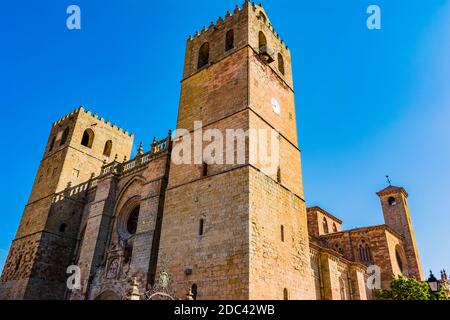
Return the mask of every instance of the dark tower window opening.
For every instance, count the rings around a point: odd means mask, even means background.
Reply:
[[[133,235],[136,233],[137,229],[139,216],[140,207],[139,205],[135,207],[130,214],[127,221],[127,230],[129,234]]]
[[[260,30],[258,38],[259,40],[259,50],[260,52],[264,52],[267,51],[267,41],[265,36],[263,32],[261,31]]]
[[[282,53],[278,53],[278,68],[280,72],[284,75],[285,73],[284,64],[284,60],[282,55],[280,54]]]
[[[395,198],[393,197],[389,197],[388,200],[388,204],[391,206],[395,206],[397,203]]]
[[[56,136],[54,136],[51,141],[49,148],[49,152],[51,152],[53,150],[56,138]]]
[[[60,146],[64,145],[67,141],[67,140],[69,133],[70,128],[68,126],[63,132],[60,142]]]
[[[83,134],[82,138],[81,145],[85,146],[89,148],[92,148],[93,143],[94,139],[94,134],[93,130],[89,129],[86,129]]]
[[[284,227],[282,224],[280,229],[281,233],[281,241],[284,242]]]
[[[210,43],[206,42],[200,47],[198,57],[198,66],[197,68],[199,69],[209,64],[209,44]]]
[[[191,287],[191,292],[193,300],[197,300],[198,291],[198,287],[197,284],[194,283]]]
[[[204,219],[202,219],[204,218],[200,219],[199,224],[199,236],[203,236],[204,234]]]
[[[103,155],[109,157],[111,156],[112,148],[112,141],[110,140],[108,140],[105,144],[104,148]]]
[[[328,223],[326,218],[324,216],[322,224],[323,228],[323,232],[326,234],[330,233],[329,232]]]
[[[204,177],[208,176],[208,164],[205,162],[203,162],[201,170],[202,177]]]
[[[333,232],[336,233],[337,231],[337,227],[335,223],[333,223],[332,228]]]
[[[289,294],[287,288],[284,288],[283,291],[283,300],[289,300]]]
[[[63,223],[62,223],[59,228],[59,232],[61,233],[65,233],[67,228],[67,224]]]
[[[231,30],[227,31],[226,35],[225,50],[226,51],[228,51],[234,48],[234,32],[231,28]]]

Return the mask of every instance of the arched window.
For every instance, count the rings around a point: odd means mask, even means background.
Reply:
[[[393,197],[389,197],[388,200],[389,205],[391,206],[395,206],[397,203],[395,198]]]
[[[62,223],[59,228],[59,232],[61,233],[65,233],[67,228],[67,224],[63,223]]]
[[[51,152],[53,149],[55,143],[56,137],[57,136],[54,136],[51,141],[49,148],[49,152]]]
[[[234,32],[231,28],[231,30],[227,31],[226,35],[225,50],[226,51],[230,50],[234,48]]]
[[[284,288],[283,291],[283,300],[289,300],[289,294],[287,288]]]
[[[199,224],[199,236],[203,236],[204,232],[204,219],[202,219],[204,218],[200,219]]]
[[[86,129],[83,134],[82,138],[81,145],[85,146],[89,148],[92,148],[93,143],[94,139],[94,134],[93,130],[89,129]]]
[[[278,68],[280,72],[284,75],[285,73],[284,64],[284,60],[282,55],[280,54],[282,53],[278,53]]]
[[[334,224],[333,222],[332,229],[335,234],[338,230],[337,229],[337,227],[335,223]]]
[[[322,224],[323,226],[323,232],[326,234],[330,233],[329,232],[328,223],[326,218],[324,216]]]
[[[397,264],[401,273],[405,275],[407,275],[408,271],[404,269],[407,269],[406,262],[404,256],[404,252],[400,246],[398,245],[396,245],[395,251],[396,261],[397,259]]]
[[[261,31],[260,30],[258,38],[259,40],[259,48],[260,52],[264,52],[267,51],[267,41],[265,36],[263,32]]]
[[[284,242],[284,227],[282,224],[280,230],[281,228],[281,241]]]
[[[68,126],[64,131],[61,138],[60,143],[59,145],[61,146],[65,144],[67,141],[68,136],[70,128]]]
[[[191,292],[193,300],[196,300],[197,298],[198,292],[198,288],[197,284],[194,283],[191,287]]]
[[[372,256],[370,247],[363,239],[359,245],[359,251],[360,261],[365,263],[369,263],[372,262]]]
[[[103,154],[103,155],[109,157],[111,156],[112,146],[112,142],[113,141],[109,140],[105,143]]]
[[[261,10],[258,15],[258,19],[262,20],[265,24],[267,20],[267,19],[263,12]]]
[[[139,216],[140,206],[138,205],[133,209],[128,218],[126,228],[127,226],[127,230],[130,235],[134,235],[136,233],[137,229]]]
[[[209,64],[209,44],[210,43],[206,42],[200,47],[198,57],[198,69],[199,69]]]

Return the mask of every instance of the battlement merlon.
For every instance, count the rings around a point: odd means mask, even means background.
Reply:
[[[121,134],[122,134],[127,137],[133,138],[134,134],[127,131],[113,123],[112,125],[110,121],[106,121],[103,117],[99,117],[96,113],[92,114],[91,110],[87,110],[83,107],[85,106],[81,106],[76,109],[53,123],[53,127],[60,125],[65,121],[70,118],[75,117],[82,115],[87,117],[91,117],[94,121],[104,124],[116,130]]]
[[[289,51],[289,47],[287,45],[284,41],[276,31],[269,19],[268,19],[264,9],[261,4],[256,4],[253,2],[245,1],[240,8],[237,4],[232,14],[229,10],[222,19],[221,15],[217,20],[215,24],[212,21],[207,28],[205,24],[199,33],[197,30],[194,35],[189,35],[187,41],[189,43],[193,41],[203,41],[211,33],[222,28],[226,24],[230,21],[234,19],[241,14],[254,14],[258,20],[267,27],[280,42],[284,49]]]

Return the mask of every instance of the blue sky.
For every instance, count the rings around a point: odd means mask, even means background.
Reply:
[[[304,186],[308,205],[320,205],[344,220],[344,227],[349,228],[384,223],[376,192],[386,186],[384,175],[390,174],[394,184],[404,186],[410,194],[409,203],[424,270],[450,268],[449,232],[450,218],[448,201],[450,190],[450,58],[450,0],[342,0],[268,0],[262,3],[277,31],[290,47],[293,61],[300,146],[302,151]],[[3,1],[1,13],[0,88],[4,138],[0,140],[3,182],[0,186],[3,207],[0,218],[0,268],[3,264],[33,182],[52,122],[79,106],[83,105],[132,132],[148,146],[155,135],[161,137],[175,127],[186,38],[237,5],[235,1],[158,1],[136,0],[124,1],[48,0],[46,1]],[[382,12],[382,30],[372,32],[366,28],[366,8],[371,4],[380,5]],[[71,3],[81,6],[82,30],[70,32],[66,27],[66,9]]]

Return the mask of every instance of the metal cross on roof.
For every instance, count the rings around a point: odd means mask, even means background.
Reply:
[[[392,185],[392,181],[389,176],[390,175],[387,175],[385,176],[390,187]]]

